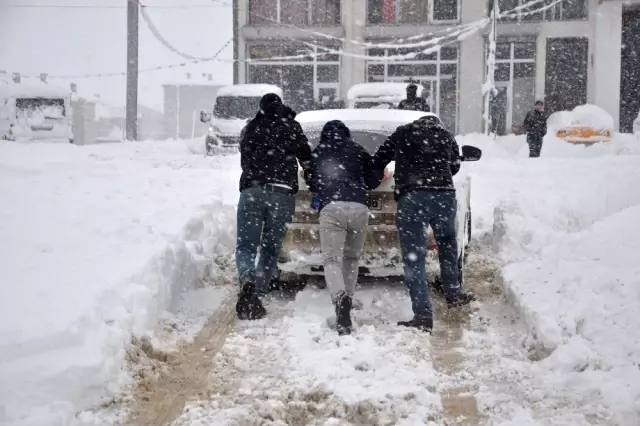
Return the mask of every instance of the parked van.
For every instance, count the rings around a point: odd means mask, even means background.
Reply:
[[[217,92],[212,114],[201,110],[201,122],[210,124],[205,140],[206,155],[211,155],[221,152],[236,152],[240,141],[240,133],[249,120],[253,118],[259,110],[260,99],[266,94],[273,93],[283,97],[283,90],[276,85],[258,84],[241,84],[223,87]]]
[[[18,141],[30,141],[43,140],[57,142],[74,142],[72,126],[73,118],[71,102],[71,91],[59,88],[55,86],[43,83],[8,83],[0,85],[0,138],[5,140]]]

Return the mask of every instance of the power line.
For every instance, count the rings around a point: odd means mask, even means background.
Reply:
[[[0,8],[17,8],[40,9],[94,9],[98,10],[109,9],[126,9],[127,5],[82,5],[44,4],[10,4],[6,5],[0,5]],[[156,9],[193,9],[216,8],[229,8],[231,5],[227,3],[214,3],[215,4],[167,5],[148,5],[144,7]]]
[[[211,57],[198,57],[182,52],[170,43],[160,32],[151,19],[146,10],[148,6],[141,4],[143,3],[138,2],[140,11],[143,19],[151,32],[158,41],[170,51],[186,59],[194,61],[208,61],[215,60],[219,55],[233,40],[233,38],[228,41]]]
[[[168,42],[158,31],[152,32],[154,36],[161,35],[158,40],[175,53],[185,58],[193,58],[186,62],[152,67],[139,70],[139,72],[151,72],[187,66],[193,64],[199,64],[213,61],[227,63],[267,63],[271,61],[294,61],[311,57],[315,57],[330,53],[360,59],[376,61],[384,60],[393,61],[410,59],[420,53],[428,54],[436,51],[442,47],[459,41],[471,35],[485,27],[490,22],[489,17],[471,23],[458,25],[448,29],[457,29],[450,34],[443,36],[438,40],[439,44],[420,51],[397,55],[383,57],[357,54],[346,52],[341,49],[336,50],[312,43],[302,42],[313,49],[324,51],[318,54],[311,51],[297,55],[252,59],[245,59],[219,58],[218,56],[233,40],[229,40],[214,56],[207,58],[200,58],[192,56],[180,51]],[[556,0],[551,3],[537,9],[521,12],[535,4],[544,2],[546,0],[535,0],[530,3],[500,13],[498,17],[506,17],[515,16],[519,11],[521,15],[539,13],[552,7],[564,0]],[[50,75],[49,78],[56,79],[67,79],[98,78],[120,76],[126,76],[126,72],[105,73],[70,75]],[[343,41],[348,40],[320,33],[316,34],[320,36],[337,39]],[[408,48],[412,43],[392,45],[396,48]],[[292,28],[303,31],[315,33],[311,30],[293,26]],[[376,43],[367,47],[388,46],[384,43]],[[407,38],[407,40],[414,40],[425,35],[418,35]],[[444,39],[451,39],[443,43],[439,43]],[[25,75],[26,78],[39,76]]]

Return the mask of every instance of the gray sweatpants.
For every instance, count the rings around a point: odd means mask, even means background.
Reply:
[[[332,301],[335,303],[337,296],[342,292],[346,292],[350,297],[354,295],[358,274],[359,260],[364,246],[369,214],[367,206],[353,202],[334,202],[323,208],[320,214],[320,231],[321,247],[324,260],[324,272],[326,282],[331,294]]]

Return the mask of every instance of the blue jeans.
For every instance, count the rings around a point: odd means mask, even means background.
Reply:
[[[295,196],[278,192],[274,192],[260,188],[248,188],[241,192],[237,214],[237,229],[236,264],[240,283],[244,284],[248,282],[254,283],[257,295],[261,296],[266,294],[269,283],[276,274],[278,258],[288,227],[292,220],[295,208]],[[257,267],[255,261],[260,248],[260,257]]]
[[[458,277],[458,251],[455,226],[457,206],[455,191],[415,190],[403,195],[398,202],[396,221],[402,250],[404,267],[405,281],[409,289],[413,312],[416,318],[432,318],[432,309],[430,301],[427,282],[426,265],[427,245],[426,232],[429,224],[432,228],[439,250],[439,259],[441,271],[441,278],[445,296],[449,300],[458,296],[461,289]]]

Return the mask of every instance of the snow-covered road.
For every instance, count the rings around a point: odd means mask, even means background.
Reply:
[[[366,306],[356,313],[357,333],[339,339],[325,322],[333,314],[326,291],[306,289],[293,300],[272,300],[266,320],[233,325],[227,300],[234,293],[232,256],[239,157],[205,158],[199,141],[138,143],[90,147],[0,144],[0,241],[0,269],[4,280],[0,290],[0,425],[115,425],[131,411],[144,416],[144,398],[154,401],[157,384],[169,379],[174,403],[166,419],[177,425],[313,424],[340,425],[355,424],[640,425],[640,319],[634,314],[640,310],[640,226],[636,225],[640,212],[640,140],[619,134],[610,146],[578,147],[546,140],[541,159],[529,160],[522,137],[489,138],[469,134],[458,141],[482,147],[485,156],[479,163],[465,165],[471,173],[474,234],[468,269],[469,285],[482,296],[472,312],[446,316],[440,308],[433,337],[396,327],[395,321],[411,316],[408,298],[400,285],[364,286],[360,294]]]

